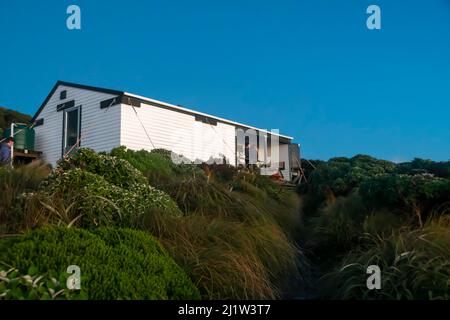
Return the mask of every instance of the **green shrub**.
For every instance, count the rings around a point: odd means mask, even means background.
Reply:
[[[340,267],[334,271],[324,276],[321,283],[324,289],[323,296],[331,298],[344,299],[450,299],[450,220],[448,216],[429,221],[423,229],[404,228],[387,236],[370,236],[367,244],[349,253],[344,259]],[[381,270],[381,290],[368,290],[366,285],[367,275],[366,270],[369,265],[378,265]]]
[[[84,171],[96,174],[101,176],[108,182],[125,189],[134,190],[135,186],[147,182],[142,173],[125,160],[115,157],[103,154],[99,154],[92,150],[87,148],[80,148],[71,156],[60,160],[55,170],[57,175],[67,171],[71,169],[78,168]]]
[[[175,164],[172,160],[172,157],[181,157],[174,154],[171,151],[163,149],[155,149],[149,152],[145,150],[133,151],[122,146],[111,150],[110,155],[127,161],[142,173],[148,180],[151,184],[160,188],[164,188],[164,186],[184,177],[197,176],[204,176],[203,171],[196,165],[183,163],[179,164]]]
[[[69,222],[73,219],[77,219],[76,225],[85,227],[106,226],[115,226],[130,227],[137,223],[144,213],[147,213],[152,210],[157,210],[169,214],[181,215],[181,213],[171,198],[162,191],[156,189],[145,183],[139,183],[135,182],[133,190],[122,188],[109,182],[101,176],[79,168],[71,169],[70,170],[53,174],[42,187],[44,198],[42,201],[43,205],[48,209],[50,214],[55,212],[54,204],[61,198],[66,207],[70,207]],[[45,197],[51,202],[46,204]]]
[[[145,233],[126,229],[100,228],[90,232],[80,229],[56,227],[33,230],[22,237],[0,241],[0,261],[11,265],[25,273],[32,265],[37,273],[45,273],[58,279],[64,274],[69,265],[78,265],[81,270],[81,291],[90,299],[194,299],[199,298],[198,291],[189,279],[153,238]]]
[[[79,300],[87,298],[84,292],[68,290],[65,286],[68,274],[62,274],[59,280],[46,274],[37,274],[37,268],[32,266],[28,269],[27,274],[22,274],[18,269],[5,265],[0,265],[0,300],[50,300],[73,299]],[[6,267],[6,271],[1,269]]]
[[[150,152],[145,150],[135,151],[127,149],[124,147],[119,147],[112,150],[110,154],[115,157],[126,160],[133,166],[146,176],[151,184],[156,185],[163,183],[165,181],[172,179],[175,175],[170,157],[170,154],[158,152]]]
[[[347,196],[356,191],[360,184],[368,178],[381,174],[388,173],[393,173],[396,165],[391,162],[377,159],[364,155],[358,155],[351,158],[333,158],[326,162],[322,162],[316,163],[317,167],[308,176],[308,182],[298,185],[297,190],[301,195],[307,195],[304,198],[304,212],[308,215],[313,214],[326,202],[335,197],[342,197]]]
[[[367,204],[377,208],[384,207],[398,209],[403,208],[413,213],[421,226],[422,220],[426,219],[431,211],[438,205],[450,200],[450,180],[434,177],[430,175],[400,175],[396,174],[392,175],[383,174],[368,179],[362,183],[359,192]]]

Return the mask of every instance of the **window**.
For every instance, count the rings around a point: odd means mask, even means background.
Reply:
[[[42,117],[41,119],[37,119],[35,122],[34,127],[36,127],[40,126],[44,124],[44,120]]]
[[[210,118],[202,115],[195,115],[195,120],[201,122],[215,126],[217,126],[217,120],[213,119]]]
[[[67,98],[67,92],[68,91],[64,90],[60,92],[60,100],[62,100]]]
[[[64,111],[63,127],[63,156],[66,155],[76,149],[80,144],[80,132],[81,122],[80,124],[81,116],[81,106],[72,109],[68,109]]]

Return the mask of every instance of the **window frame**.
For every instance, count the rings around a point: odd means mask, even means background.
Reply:
[[[83,106],[80,105],[69,108],[63,110],[63,117],[62,138],[62,157],[64,157],[68,151],[67,148],[67,141],[68,135],[67,137],[68,118],[68,114],[73,111],[77,110],[77,141],[75,146],[73,150],[80,147],[81,143],[80,139],[81,135],[81,117],[82,107]],[[73,146],[73,145],[69,147],[70,148],[74,147]]]

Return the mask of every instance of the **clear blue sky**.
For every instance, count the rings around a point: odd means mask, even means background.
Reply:
[[[0,105],[33,114],[56,81],[62,80],[122,90],[158,99],[267,129],[279,128],[282,133],[294,136],[302,145],[303,157],[325,159],[335,156],[350,156],[361,153],[396,161],[408,160],[417,157],[445,160],[450,159],[450,0],[341,0],[252,1],[248,0],[120,1],[77,0],[39,1],[0,1]],[[82,31],[69,31],[66,27],[66,7],[71,4],[80,5],[82,13]],[[366,28],[366,8],[371,4],[378,4],[382,10],[382,31],[371,31]]]

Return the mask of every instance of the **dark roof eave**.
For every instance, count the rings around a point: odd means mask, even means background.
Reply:
[[[32,116],[31,122],[34,123],[41,112],[52,96],[60,85],[82,89],[110,94],[117,95],[122,95],[125,93],[122,91],[115,90],[103,88],[72,83],[59,80],[55,83],[55,84],[52,89],[43,102],[33,117]]]

